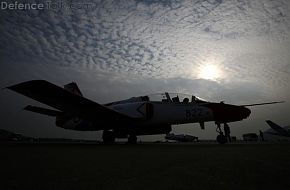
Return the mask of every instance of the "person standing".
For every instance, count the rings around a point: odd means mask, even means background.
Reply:
[[[261,142],[262,141],[264,141],[264,138],[263,133],[260,129],[259,131],[259,134]]]
[[[224,127],[225,137],[228,142],[231,142],[230,132],[230,128],[227,123],[224,123]]]

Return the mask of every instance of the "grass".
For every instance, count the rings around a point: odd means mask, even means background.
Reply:
[[[290,186],[290,181],[288,177],[290,173],[290,144],[233,144],[229,145],[201,144],[151,144],[129,145],[93,145],[71,144],[1,144],[1,172],[3,181],[0,185],[0,189],[85,189],[134,189],[138,190],[147,189],[248,189],[284,189]]]

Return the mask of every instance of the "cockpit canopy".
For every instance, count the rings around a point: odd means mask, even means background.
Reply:
[[[201,103],[206,102],[206,101],[196,96],[186,94],[178,93],[170,93],[164,92],[166,93],[158,93],[144,96],[134,97],[124,100],[116,102],[111,103],[106,105],[112,105],[135,102],[153,101],[156,102],[173,102],[194,103]]]
[[[206,102],[206,101],[196,96],[187,94],[177,93],[169,93],[165,92],[165,93],[154,94],[148,95],[149,100],[151,101],[168,102],[174,102],[195,103]]]

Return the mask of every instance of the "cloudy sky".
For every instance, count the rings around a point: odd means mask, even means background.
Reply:
[[[61,86],[72,81],[77,82],[84,95],[89,98],[100,103],[104,103],[134,96],[166,91],[194,94],[210,101],[223,101],[234,104],[247,104],[267,101],[286,100],[284,104],[271,105],[252,108],[252,113],[249,119],[231,124],[232,134],[239,137],[244,133],[267,129],[268,127],[264,121],[270,119],[282,125],[290,124],[289,112],[290,98],[290,2],[286,0],[210,0],[206,1],[200,0],[107,0],[99,1],[87,0],[85,4],[80,1],[21,1],[17,2],[44,3],[44,10],[9,10],[1,7],[0,16],[0,88],[28,80],[37,79],[44,79]],[[26,112],[21,109],[28,104],[42,105],[38,103],[8,90],[0,90],[1,128],[29,136],[44,137],[100,138],[100,132],[74,132],[55,127],[53,118]],[[215,126],[212,122],[206,124],[207,130],[201,131],[198,124],[183,125],[174,127],[174,133],[187,133],[204,138],[216,138]],[[8,0],[5,3],[16,3]],[[160,135],[153,138],[160,139]]]

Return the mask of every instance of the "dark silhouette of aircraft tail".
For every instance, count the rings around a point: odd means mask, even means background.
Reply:
[[[278,125],[270,120],[266,120],[267,123],[271,128],[275,130],[279,130],[284,129]]]
[[[273,122],[270,120],[266,120],[267,124],[274,130],[280,134],[283,135],[288,135],[288,132],[283,128],[277,124]]]

